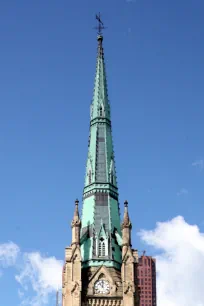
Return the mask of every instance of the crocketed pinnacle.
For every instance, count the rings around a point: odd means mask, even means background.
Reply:
[[[131,228],[131,224],[128,211],[128,202],[127,199],[124,203],[124,214],[122,226],[124,229],[124,227],[128,227]]]
[[[81,223],[79,215],[79,211],[78,208],[79,202],[77,198],[75,201],[75,207],[74,214],[72,222],[72,226],[76,225],[76,224],[80,225]]]

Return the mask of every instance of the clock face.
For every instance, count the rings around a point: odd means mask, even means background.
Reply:
[[[100,294],[105,294],[109,293],[110,289],[110,286],[108,281],[104,280],[99,280],[95,283],[94,287],[95,291],[95,293]]]

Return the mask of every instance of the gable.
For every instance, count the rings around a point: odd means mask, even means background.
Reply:
[[[114,283],[114,281],[109,270],[109,269],[104,266],[100,266],[93,276],[92,277],[89,282],[89,286],[94,286],[95,282],[100,279],[102,278],[107,280],[112,286]]]

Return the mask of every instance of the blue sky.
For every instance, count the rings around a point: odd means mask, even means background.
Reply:
[[[0,2],[0,38],[1,42],[0,55],[0,165],[1,169],[0,182],[0,244],[12,242],[21,249],[14,268],[12,263],[4,264],[0,281],[2,306],[19,305],[20,301],[18,291],[21,287],[14,277],[21,269],[26,255],[37,251],[43,256],[54,257],[58,260],[63,260],[65,246],[70,244],[71,235],[70,226],[75,198],[82,198],[89,129],[89,107],[92,97],[96,58],[96,50],[95,13],[100,11],[107,28],[104,34],[104,44],[109,93],[112,111],[112,121],[117,173],[121,207],[126,198],[129,202],[129,208],[133,224],[133,245],[140,250],[146,249],[149,254],[157,255],[158,249],[138,237],[137,233],[143,228],[147,231],[154,230],[157,222],[166,222],[180,215],[185,219],[186,224],[196,224],[204,232],[204,191],[203,187],[204,169],[204,143],[203,139],[204,123],[204,93],[203,89],[204,53],[204,4],[203,0],[151,1],[128,1],[122,0],[112,1],[63,1],[45,0],[27,1],[23,0],[15,1],[8,0]]]

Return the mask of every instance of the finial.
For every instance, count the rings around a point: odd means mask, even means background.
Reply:
[[[80,200],[76,199],[75,202],[74,218],[74,220],[78,220],[79,218],[79,213],[78,209],[79,201]]]
[[[128,202],[129,201],[125,200],[124,205],[125,208],[129,207],[128,206]]]
[[[74,215],[72,221],[72,226],[75,226],[76,224],[80,224],[79,209],[78,210],[79,201],[77,198],[75,201]]]
[[[127,199],[124,203],[124,212],[123,225],[127,226],[131,226],[131,225],[128,212],[128,202]]]
[[[79,206],[77,205],[79,205],[79,200],[77,198],[75,201],[75,205]]]

